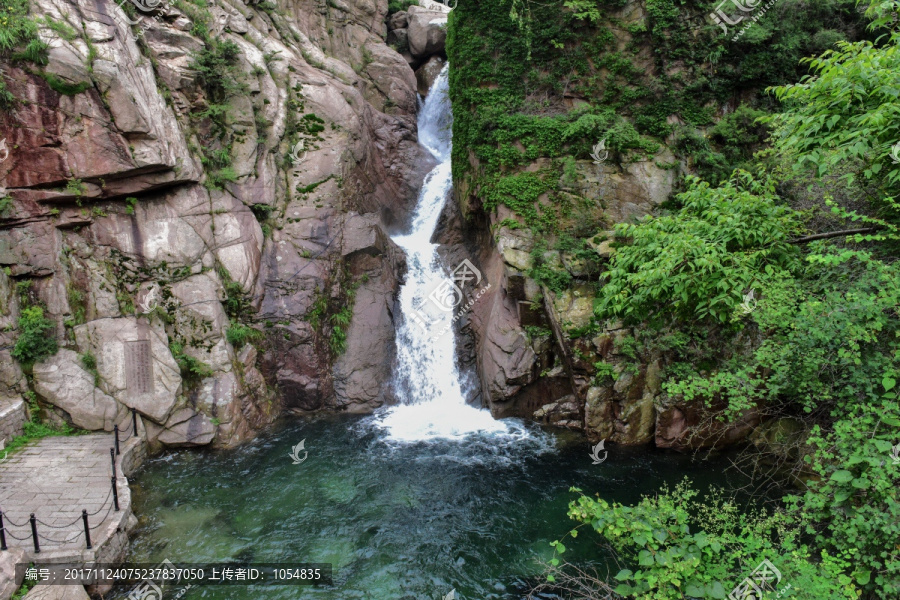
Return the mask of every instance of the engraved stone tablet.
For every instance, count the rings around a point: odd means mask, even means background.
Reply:
[[[151,347],[150,340],[125,341],[125,357],[127,390],[132,393],[138,394],[153,393],[153,375]]]

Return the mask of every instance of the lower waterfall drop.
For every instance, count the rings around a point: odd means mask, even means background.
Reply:
[[[452,324],[459,307],[446,308],[450,303],[449,275],[442,266],[436,250],[438,246],[431,242],[439,217],[452,189],[451,158],[451,133],[452,115],[448,92],[448,65],[444,65],[419,113],[418,124],[420,143],[440,162],[424,179],[409,233],[392,238],[406,253],[408,266],[407,277],[399,296],[403,316],[397,331],[397,365],[393,378],[402,404],[389,408],[376,416],[376,424],[387,432],[389,441],[410,442],[442,438],[461,438],[474,433],[504,434],[518,437],[529,436],[521,424],[494,420],[489,411],[467,405],[456,361],[456,342]]]

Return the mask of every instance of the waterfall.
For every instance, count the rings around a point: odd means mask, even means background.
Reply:
[[[442,264],[431,240],[440,215],[452,189],[451,162],[451,133],[452,115],[448,92],[448,65],[445,65],[420,109],[418,123],[420,144],[440,162],[425,178],[409,232],[392,238],[407,254],[407,280],[400,290],[399,303],[403,314],[397,332],[397,363],[393,381],[402,403],[378,414],[375,423],[386,431],[391,441],[408,442],[441,438],[460,438],[479,432],[497,434],[510,433],[514,428],[521,436],[520,425],[494,420],[488,411],[466,405],[462,381],[456,363],[456,342],[453,329],[454,315],[465,308],[465,304],[457,304],[461,298],[457,290],[461,287],[476,284],[482,289],[489,284],[469,264],[462,267],[464,277],[457,281],[452,277],[459,269],[450,274]]]

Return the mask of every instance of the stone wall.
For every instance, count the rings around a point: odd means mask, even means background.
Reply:
[[[0,399],[0,442],[7,443],[13,438],[24,434],[24,424],[27,418],[24,401],[20,399],[10,399],[6,400]]]

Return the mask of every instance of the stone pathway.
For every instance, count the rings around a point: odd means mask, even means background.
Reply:
[[[30,552],[33,546],[29,516],[33,512],[38,520],[37,527],[42,552],[63,549],[85,548],[85,537],[81,513],[87,509],[94,545],[105,521],[114,519],[111,481],[112,469],[109,450],[113,443],[113,434],[93,434],[73,437],[53,437],[41,439],[0,462],[0,508],[3,512],[7,543],[10,548],[20,547]]]

